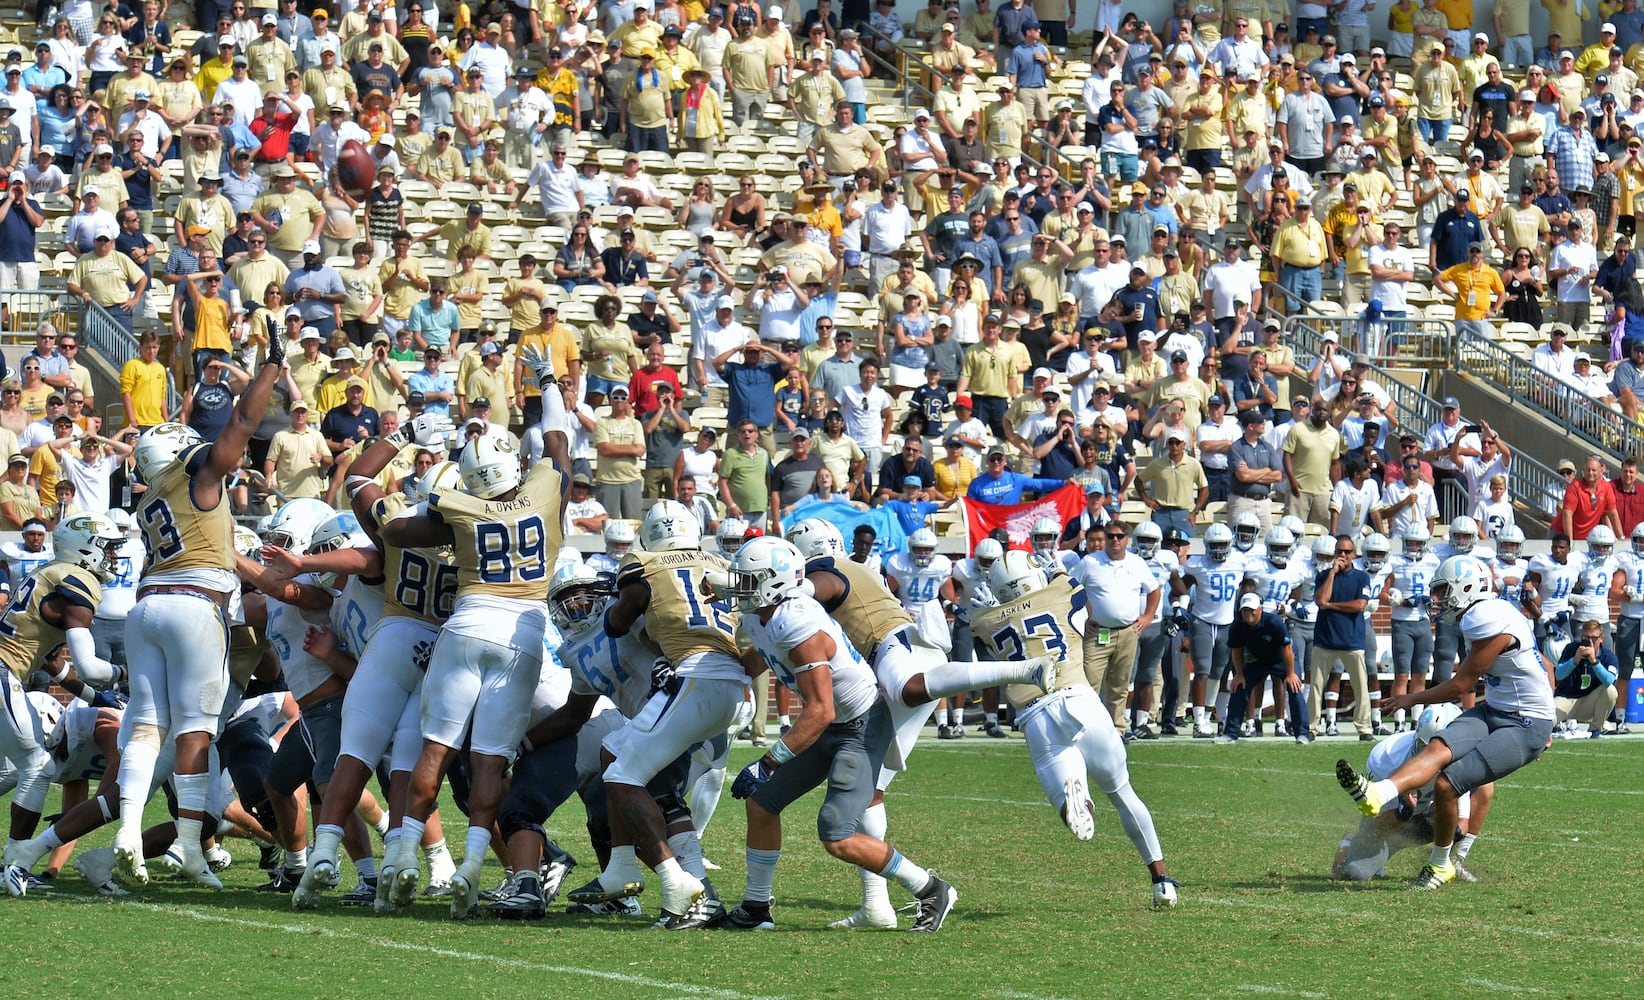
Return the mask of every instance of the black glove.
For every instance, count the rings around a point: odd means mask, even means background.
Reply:
[[[267,363],[279,367],[284,363],[286,356],[285,347],[282,334],[274,334],[269,340],[266,359]]]
[[[96,692],[91,702],[92,706],[98,708],[108,708],[122,711],[126,706],[129,700],[127,696],[113,689]]]
[[[677,679],[674,665],[666,657],[658,656],[653,662],[651,675],[653,692],[671,690]]]
[[[746,799],[756,792],[771,776],[773,772],[765,764],[763,757],[745,766],[734,781],[731,790],[734,799]]]
[[[1168,637],[1174,637],[1178,635],[1188,626],[1189,620],[1185,611],[1178,609],[1162,623],[1162,631]]]
[[[433,643],[427,640],[423,640],[416,643],[411,650],[411,656],[413,664],[419,672],[426,673],[433,646]]]

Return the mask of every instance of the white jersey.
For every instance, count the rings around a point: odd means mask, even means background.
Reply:
[[[1366,609],[1363,613],[1368,621],[1374,607],[1378,607],[1384,591],[1387,587],[1391,578],[1391,571],[1388,564],[1384,564],[1380,570],[1372,571],[1367,568],[1362,557],[1355,558],[1355,567],[1365,572],[1369,578],[1369,582],[1366,593],[1367,605]]]
[[[831,668],[835,722],[848,722],[868,711],[879,698],[878,680],[873,670],[850,643],[836,622],[831,619],[820,603],[808,596],[794,596],[781,601],[767,622],[761,622],[758,614],[749,613],[741,616],[749,637],[776,677],[791,690],[798,692],[797,674],[811,668],[814,664],[794,665],[788,657],[793,649],[821,631],[834,641],[835,651],[826,664]]]
[[[109,762],[93,738],[100,709],[91,706],[75,703],[63,709],[56,727],[47,739],[47,746],[51,749],[55,770],[52,782],[62,784],[83,779],[96,785],[105,776]],[[49,694],[42,692],[30,692],[28,696],[31,701],[38,697],[51,698]]]
[[[1432,580],[1442,562],[1433,552],[1425,552],[1415,559],[1401,552],[1392,554],[1388,559],[1387,568],[1391,576],[1391,587],[1398,591],[1402,600],[1391,608],[1391,620],[1406,622],[1418,622],[1428,620],[1428,607],[1422,599],[1429,597]],[[1415,601],[1414,606],[1403,606],[1403,601]]]
[[[940,597],[941,584],[953,576],[952,562],[948,557],[938,554],[934,556],[929,565],[922,567],[915,564],[910,554],[906,552],[893,553],[884,563],[884,571],[887,576],[896,581],[898,598],[904,608],[910,611],[918,611],[921,606]]]
[[[1586,557],[1583,553],[1570,552],[1565,563],[1557,563],[1550,553],[1538,555],[1530,560],[1529,571],[1540,575],[1539,588],[1542,616],[1550,617],[1569,610],[1569,598],[1586,562]]]
[[[230,718],[231,723],[245,716],[253,716],[266,738],[270,738],[285,725],[284,705],[289,692],[282,690],[265,693],[255,697],[242,700]]]
[[[334,600],[330,610],[331,628],[339,639],[343,649],[357,659],[363,656],[368,636],[382,617],[385,600],[385,592],[380,582],[376,585],[364,584],[357,575],[349,578],[339,596]]]
[[[1485,668],[1486,701],[1497,711],[1518,713],[1526,718],[1556,720],[1556,709],[1547,671],[1538,652],[1530,623],[1513,604],[1488,598],[1470,607],[1459,621],[1463,634],[1470,645],[1504,635],[1512,640],[1506,651]]]
[[[651,664],[654,659],[638,639],[636,628],[620,639],[612,640],[598,625],[571,637],[558,646],[557,658],[570,673],[570,692],[581,695],[600,695],[610,700],[624,717],[631,719],[642,709],[652,694]]]
[[[103,584],[103,596],[94,617],[114,620],[124,620],[136,601],[137,584],[145,564],[146,550],[141,537],[126,540],[118,550],[114,580]]]
[[[998,603],[992,594],[986,578],[988,572],[977,567],[975,558],[967,558],[954,563],[952,577],[955,582],[956,600],[959,610],[955,619],[968,622],[972,609],[993,606]]]
[[[1172,577],[1179,574],[1181,569],[1181,562],[1173,551],[1160,547],[1155,553],[1154,558],[1143,560],[1162,588],[1168,586]]]
[[[1267,550],[1264,542],[1256,541],[1249,550],[1240,549],[1236,543],[1233,552],[1233,557],[1242,560],[1247,567],[1267,562]]]
[[[1498,556],[1487,565],[1493,574],[1495,589],[1502,598],[1517,604],[1520,598],[1522,581],[1529,568],[1529,561],[1522,559],[1508,560]]]
[[[1218,563],[1203,554],[1190,556],[1181,574],[1184,580],[1191,577],[1193,582],[1191,612],[1194,617],[1211,624],[1230,625],[1234,619],[1239,598],[1239,588],[1245,572],[1243,559],[1235,550],[1224,562]]]
[[[37,552],[27,551],[21,541],[9,541],[0,546],[0,561],[4,562],[10,584],[14,590],[21,586],[24,579],[37,569],[53,561],[54,553],[49,537],[44,548]]]
[[[545,719],[564,705],[573,686],[572,673],[552,660],[551,651],[545,643],[544,660],[537,684],[533,691],[526,730]]]
[[[1612,558],[1617,569],[1625,574],[1620,612],[1621,617],[1637,619],[1644,616],[1644,584],[1644,555],[1633,552],[1630,548],[1616,552]]]
[[[606,573],[615,574],[622,558],[603,552],[589,554],[584,560],[584,565],[598,573]]]
[[[1593,620],[1606,624],[1610,621],[1609,601],[1611,586],[1618,566],[1614,554],[1600,559],[1586,553],[1584,557],[1584,564],[1569,598],[1573,621],[1577,623]]]
[[[1247,564],[1244,579],[1255,587],[1255,592],[1262,601],[1263,610],[1272,613],[1281,613],[1297,587],[1305,577],[1306,572],[1293,560],[1282,567],[1276,566],[1265,559],[1258,563]]]
[[[303,645],[309,627],[316,625],[330,625],[329,618],[323,613],[305,611],[270,597],[266,599],[267,613],[266,639],[277,656],[291,696],[299,702],[334,675],[328,665],[305,650]],[[297,577],[297,582],[317,586],[312,575],[305,575]]]

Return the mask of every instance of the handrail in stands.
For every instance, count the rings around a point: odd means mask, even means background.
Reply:
[[[102,307],[92,302],[82,306],[80,331],[87,347],[103,356],[119,373],[125,364],[139,356],[137,341],[132,333]],[[179,412],[181,405],[181,396],[177,389],[172,375],[168,370],[165,405],[165,413],[172,414]]]

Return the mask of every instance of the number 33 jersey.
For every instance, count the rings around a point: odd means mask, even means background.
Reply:
[[[434,493],[426,502],[429,516],[449,526],[453,533],[458,575],[458,598],[485,596],[535,602],[545,601],[554,563],[562,544],[562,501],[565,476],[548,461],[533,467],[512,500],[484,500],[454,491]]]
[[[233,543],[234,522],[231,509],[220,493],[217,505],[207,511],[196,504],[193,491],[194,481],[209,459],[212,445],[204,443],[185,449],[174,462],[155,474],[139,504],[136,515],[147,553],[147,562],[140,585],[159,584],[192,585],[226,593],[239,591]]]
[[[663,552],[629,552],[618,568],[617,583],[619,591],[638,585],[647,595],[644,622],[645,634],[680,675],[736,680],[746,680],[735,638],[739,615],[724,601],[712,601],[703,594],[703,582],[708,572],[726,573],[728,564],[722,557],[694,550]]]
[[[1068,668],[1069,649],[1082,641],[1081,630],[1075,620],[1073,601],[1075,587],[1067,577],[1058,577],[1045,588],[1019,597],[1009,603],[972,610],[972,627],[976,641],[988,650],[990,658],[1017,661],[1047,654],[1057,656],[1061,664],[1057,672],[1056,689],[1086,684],[1082,670]],[[1018,712],[1048,692],[1034,684],[1010,684],[1005,689],[1005,695],[1012,708]]]

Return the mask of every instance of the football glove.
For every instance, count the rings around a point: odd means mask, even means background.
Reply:
[[[426,673],[434,644],[426,639],[416,643],[411,650],[411,659],[414,666],[420,673]]]
[[[92,706],[98,708],[107,708],[117,710],[124,710],[130,698],[116,690],[110,689],[97,692],[91,700]]]
[[[443,447],[456,435],[456,428],[448,415],[431,412],[425,412],[410,421],[408,427],[411,442],[421,447],[433,449]]]
[[[524,380],[525,384],[542,391],[545,386],[553,385],[556,379],[551,355],[544,354],[534,345],[527,345],[518,352],[518,360],[525,366],[529,373]]]
[[[651,674],[651,683],[652,691],[661,691],[669,689],[676,679],[676,670],[673,663],[663,656],[659,656],[654,659]]]
[[[266,363],[278,368],[285,362],[286,354],[283,334],[278,334],[270,337],[266,352]]]
[[[1189,624],[1188,616],[1185,611],[1178,609],[1162,623],[1162,632],[1169,637],[1174,637],[1180,634]]]
[[[724,572],[710,570],[704,574],[702,586],[704,595],[715,601],[725,600],[730,590],[731,582],[729,574]]]
[[[765,764],[763,757],[746,766],[739,774],[733,783],[731,792],[734,799],[746,799],[756,792],[771,776],[772,772]]]
[[[1644,600],[1644,592],[1636,587],[1628,586],[1624,591],[1624,596],[1631,601],[1637,601]]]
[[[1383,591],[1383,598],[1391,607],[1404,607],[1405,594],[1397,588],[1389,587]]]

